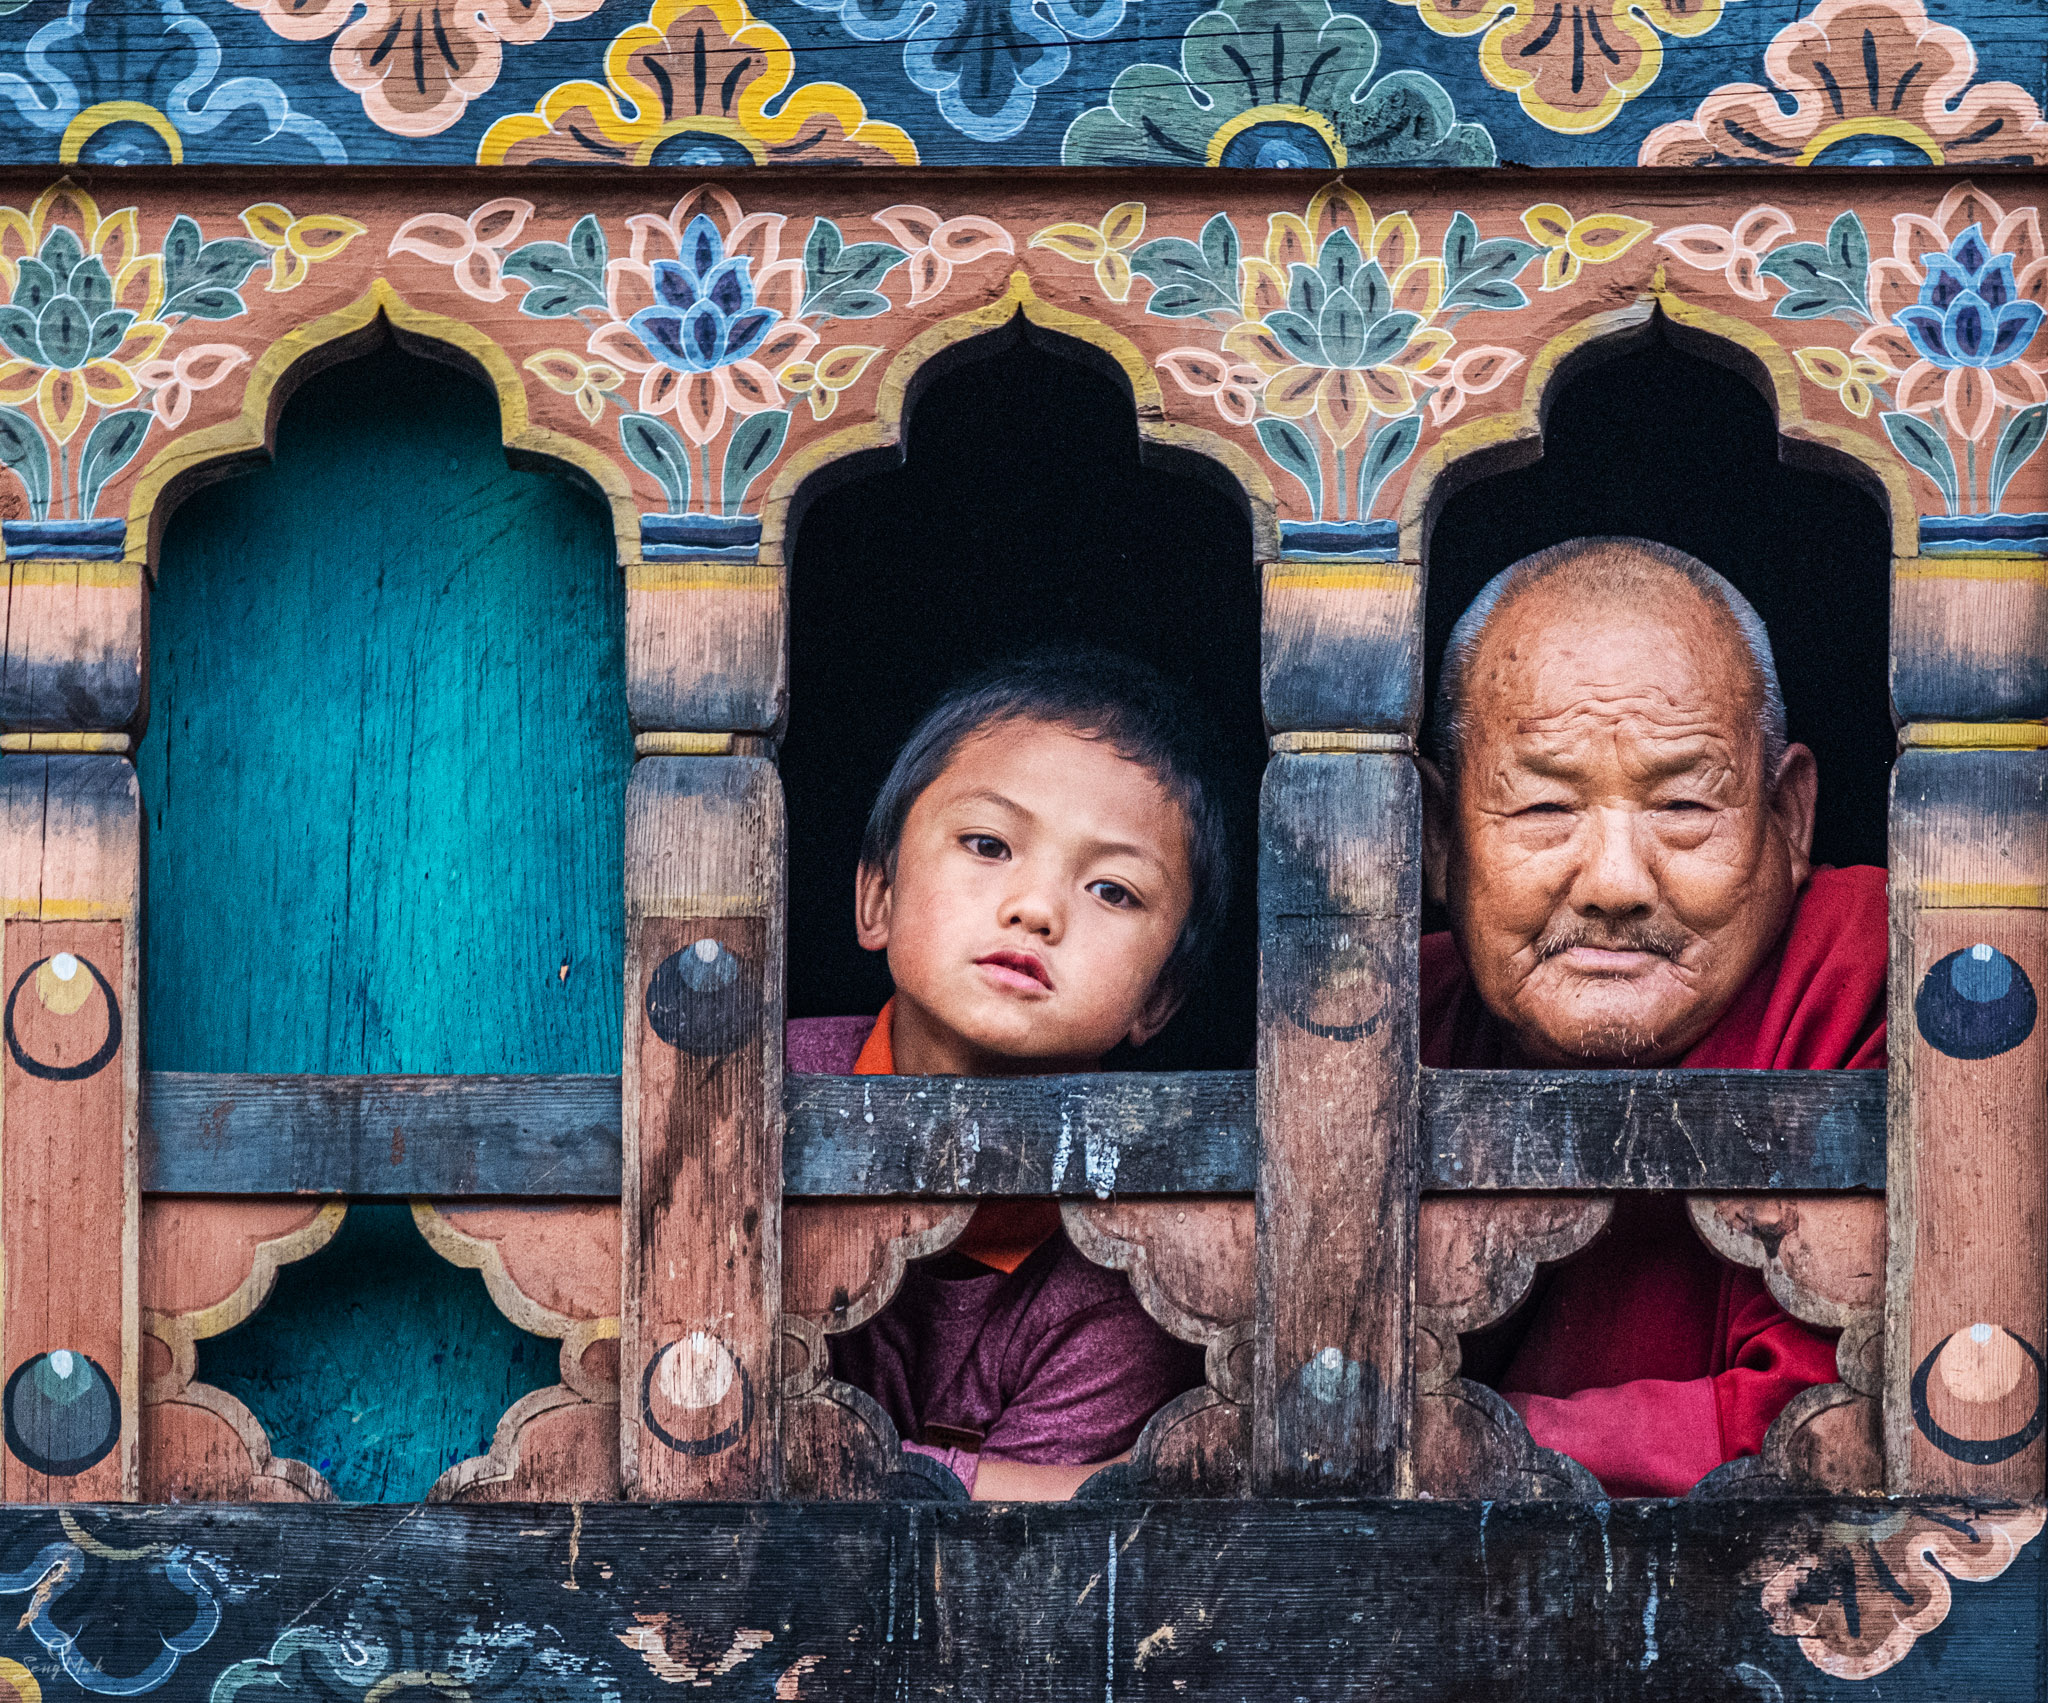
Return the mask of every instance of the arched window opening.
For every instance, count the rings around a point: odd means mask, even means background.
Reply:
[[[1886,779],[1895,748],[1887,685],[1890,538],[1883,508],[1865,490],[1842,479],[1783,464],[1770,406],[1742,376],[1673,346],[1660,320],[1648,341],[1582,371],[1552,399],[1539,461],[1468,486],[1447,501],[1430,536],[1425,626],[1426,682],[1432,706],[1444,643],[1458,616],[1492,575],[1530,552],[1586,534],[1640,535],[1691,553],[1727,577],[1755,606],[1771,634],[1793,739],[1814,749],[1821,779],[1814,851],[1817,861],[1837,865],[1886,862]]]
[[[902,739],[940,693],[969,674],[1033,645],[1084,641],[1137,655],[1191,686],[1212,712],[1232,766],[1232,816],[1245,827],[1238,901],[1211,979],[1162,1034],[1128,1061],[1142,1069],[1243,1068],[1251,1058],[1256,968],[1250,834],[1264,738],[1258,699],[1259,596],[1248,519],[1221,491],[1180,471],[1143,464],[1129,390],[1094,370],[1095,350],[1018,324],[958,348],[909,415],[906,464],[838,487],[812,502],[796,535],[791,578],[791,693],[782,765],[790,823],[790,1016],[872,1014],[888,995],[885,967],[859,947],[852,933],[852,878],[865,815]]]
[[[604,507],[575,485],[508,468],[494,398],[456,370],[385,347],[309,378],[282,413],[273,464],[188,499],[166,527],[151,610],[150,719],[137,756],[146,820],[145,1061],[152,1071],[300,1074],[616,1073],[621,1049],[623,795],[633,755],[624,691],[623,594]],[[199,1373],[251,1407],[279,1456],[305,1458],[345,1499],[416,1500],[455,1460],[483,1452],[505,1407],[555,1378],[555,1347],[503,1318],[476,1277],[437,1258],[397,1206],[356,1205],[332,1245],[285,1273],[270,1303],[232,1332],[201,1345]]]

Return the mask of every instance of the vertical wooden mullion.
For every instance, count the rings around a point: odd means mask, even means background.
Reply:
[[[27,1502],[133,1500],[139,1491],[138,1420],[140,1382],[137,925],[141,876],[140,806],[134,770],[124,757],[12,755],[0,759],[0,1009],[5,1011],[0,1058],[0,1381],[6,1447],[0,1454],[0,1500]]]
[[[627,939],[623,1076],[621,1475],[626,1496],[641,1499],[764,1499],[779,1493],[777,1344],[779,1339],[785,825],[779,776],[772,763],[752,757],[647,757],[634,766],[626,804],[625,871]]]
[[[1411,1451],[1419,1062],[1417,989],[1420,894],[1420,788],[1414,762],[1404,751],[1276,755],[1268,764],[1261,798],[1258,1100],[1261,1155],[1257,1212],[1258,1334],[1254,1384],[1253,1487],[1261,1496],[1406,1494],[1412,1474]]]
[[[1893,1492],[2039,1498],[2043,1491],[2048,1387],[2048,1049],[2038,1005],[2048,987],[2048,753],[2022,750],[1914,749],[1909,745],[1894,770],[1892,805],[1892,956],[1885,1433],[1887,1487]]]

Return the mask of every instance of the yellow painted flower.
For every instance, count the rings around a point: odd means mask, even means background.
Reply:
[[[814,418],[821,420],[829,416],[836,408],[840,394],[855,383],[882,348],[876,346],[843,346],[811,359],[794,362],[782,368],[776,377],[782,387],[807,398]]]
[[[570,351],[552,348],[530,357],[523,365],[552,389],[573,399],[586,420],[596,424],[603,412],[605,395],[621,388],[625,376],[618,367],[602,361],[589,361]]]
[[[1112,207],[1097,226],[1076,222],[1063,222],[1045,227],[1032,236],[1028,246],[1047,249],[1077,263],[1093,265],[1098,284],[1111,302],[1125,302],[1134,281],[1128,253],[1143,235],[1147,212],[1143,202],[1128,202]]]
[[[1598,213],[1575,220],[1566,208],[1556,204],[1540,204],[1526,210],[1521,220],[1530,237],[1546,250],[1541,290],[1547,292],[1563,289],[1576,279],[1583,264],[1606,264],[1626,253],[1653,229],[1649,221],[1618,213]]]
[[[318,214],[296,217],[281,204],[265,203],[252,206],[241,213],[241,222],[255,240],[272,251],[272,275],[267,292],[291,291],[304,281],[312,264],[338,256],[353,239],[366,233],[366,226],[340,215]]]
[[[1891,378],[1891,371],[1877,360],[1827,347],[1809,347],[1794,351],[1795,362],[1806,377],[1823,388],[1837,393],[1850,413],[1858,418],[1866,417],[1873,403],[1872,386]]]

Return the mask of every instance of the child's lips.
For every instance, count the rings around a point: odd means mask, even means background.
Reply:
[[[978,966],[991,973],[997,984],[1015,991],[1052,991],[1051,979],[1042,962],[1033,955],[1010,951],[1001,951],[983,956],[975,961]]]

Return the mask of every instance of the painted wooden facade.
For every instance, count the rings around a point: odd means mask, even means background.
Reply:
[[[0,9],[0,511],[9,601],[0,683],[0,1344],[2,1695],[607,1698],[667,1695],[1440,1696],[2038,1697],[2048,1692],[2048,1052],[2036,1006],[2048,969],[2048,36],[2028,4],[1384,0],[880,6],[809,0],[283,6],[222,0],[37,0]],[[1050,349],[1121,387],[1147,461],[1201,477],[1243,513],[1262,595],[1256,1069],[984,1083],[784,1078],[788,828],[775,753],[790,712],[790,568],[806,506],[837,481],[900,460],[911,414],[936,378],[1006,338]],[[1548,409],[1573,377],[1655,337],[1735,371],[1769,403],[1783,458],[1856,485],[1884,507],[1890,538],[1892,1060],[1885,1080],[1835,1073],[1430,1073],[1417,1064],[1418,738],[1431,530],[1457,491],[1540,456]],[[1070,1507],[954,1507],[869,1398],[830,1377],[829,1348],[996,1193],[1059,1195],[1069,1236],[1205,1357],[1206,1376]],[[1839,1381],[1795,1400],[1764,1446],[1678,1503],[1612,1503],[1461,1367],[1461,1343],[1602,1230],[1618,1190],[1681,1189],[1701,1237],[1839,1340]],[[339,1237],[397,1225],[393,1203],[541,1360],[495,1394],[485,1447],[436,1460],[407,1510],[353,1508],[201,1362]],[[312,525],[283,410],[323,370],[392,345],[470,374],[496,402],[483,450],[569,477],[527,557],[437,420],[391,453],[422,518],[386,539],[373,598],[408,602],[379,656],[338,652],[359,537]],[[408,770],[376,832],[407,845],[506,845],[491,883],[365,893],[324,803]],[[464,703],[485,658],[520,687],[448,745],[334,747],[307,734],[340,680],[392,704]],[[275,453],[255,525],[191,542],[172,516]],[[432,958],[444,997],[430,1022],[381,1021],[376,965]],[[348,1024],[291,1027],[277,981],[360,978]],[[236,639],[259,626],[293,678],[277,715]],[[482,615],[455,634],[431,590],[466,575]],[[507,993],[496,964],[560,952],[559,976]]]

